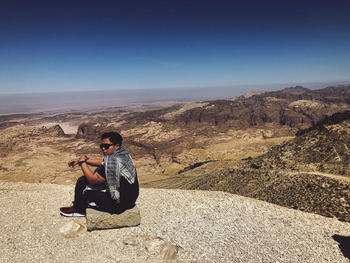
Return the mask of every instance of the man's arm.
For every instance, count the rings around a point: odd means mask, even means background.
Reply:
[[[93,166],[101,166],[103,161],[103,159],[92,159],[88,158],[86,161],[87,164]]]
[[[84,175],[90,184],[95,185],[97,185],[105,183],[105,179],[100,175],[97,172],[95,173],[94,174],[88,166],[86,162],[82,162],[84,163],[81,163],[81,167]]]
[[[84,155],[79,158],[77,158],[73,159],[68,162],[68,166],[73,167],[74,167],[80,163],[78,162],[84,161],[88,164],[92,166],[101,166],[103,161],[103,159],[90,159],[90,158],[86,156],[88,155]]]
[[[84,175],[90,184],[95,185],[97,185],[105,183],[105,179],[96,172],[97,173],[93,173],[87,164],[90,159],[85,155],[86,156],[81,156],[78,161],[78,163],[81,167]],[[93,165],[100,166],[102,162],[101,160],[97,159],[92,159],[91,165]]]
[[[105,179],[97,173],[93,173],[87,164],[94,166],[99,166],[101,165],[103,160],[99,159],[90,159],[85,155],[78,158],[76,158],[69,161],[68,164],[70,167],[74,167],[79,164],[80,165],[84,175],[87,179],[89,183],[93,185],[97,185],[105,183]]]

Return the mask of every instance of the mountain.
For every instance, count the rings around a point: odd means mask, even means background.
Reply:
[[[251,161],[250,165],[257,168],[268,169],[274,168],[283,169],[316,171],[344,175],[350,177],[350,111],[334,114],[321,120],[316,124],[308,129],[300,131],[294,139],[283,144],[274,147],[267,153]]]
[[[350,85],[345,86],[329,87],[328,88],[316,90],[310,90],[299,86],[287,88],[280,91],[268,92],[251,96],[242,96],[233,101],[229,100],[223,100],[211,101],[203,107],[198,107],[187,111],[178,116],[175,120],[179,123],[187,125],[203,125],[203,123],[215,126],[219,128],[226,128],[245,129],[249,127],[258,127],[270,123],[300,129],[313,125],[319,120],[328,115],[348,109],[350,102]]]
[[[207,174],[189,182],[185,185],[185,189],[219,190],[254,198],[284,206],[336,218],[345,221],[350,222],[350,135],[350,110],[343,113],[337,113],[322,120],[309,129],[302,132],[295,138],[280,145],[273,147],[266,153],[256,158],[246,158],[240,165]]]
[[[250,96],[241,96],[234,100],[223,100],[207,101],[186,109],[186,105],[182,104],[175,105],[164,109],[126,114],[120,119],[126,128],[151,122],[158,122],[171,128],[176,127],[187,128],[192,129],[205,126],[213,128],[217,131],[224,132],[230,129],[239,130],[246,129],[252,127],[257,128],[269,125],[284,126],[290,128],[285,135],[294,135],[298,130],[307,128],[313,125],[326,116],[350,109],[350,85],[345,85],[334,87],[328,87],[324,89],[314,90],[310,90],[299,86],[287,88],[279,91],[267,92]]]

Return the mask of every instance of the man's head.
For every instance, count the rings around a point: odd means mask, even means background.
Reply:
[[[103,152],[104,156],[112,154],[112,153],[122,145],[122,137],[119,133],[115,132],[109,132],[101,135],[101,143],[100,147]]]

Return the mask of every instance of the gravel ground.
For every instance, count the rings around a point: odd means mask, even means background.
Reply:
[[[317,215],[281,207],[261,201],[222,192],[154,189],[142,189],[137,204],[141,210],[142,224],[135,227],[87,232],[85,227],[85,218],[66,218],[60,216],[58,210],[61,205],[69,205],[73,197],[73,186],[44,184],[8,183],[0,183],[0,219],[2,233],[0,237],[0,262],[92,262],[98,260],[102,262],[162,262],[162,256],[159,252],[163,243],[175,245],[178,249],[177,261],[182,262],[350,262],[342,253],[332,235],[337,234],[343,236],[350,236],[350,224]],[[61,234],[60,229],[73,222],[84,226],[74,237],[68,238]]]

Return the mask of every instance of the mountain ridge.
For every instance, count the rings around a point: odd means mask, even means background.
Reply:
[[[273,147],[266,153],[255,158],[246,158],[236,166],[224,168],[220,171],[208,174],[188,183],[184,188],[189,189],[218,190],[255,198],[292,208],[319,214],[330,217],[335,217],[343,221],[350,222],[350,119],[350,110],[342,114],[337,113],[320,121],[324,125],[322,129],[317,128],[309,129],[293,139]]]

